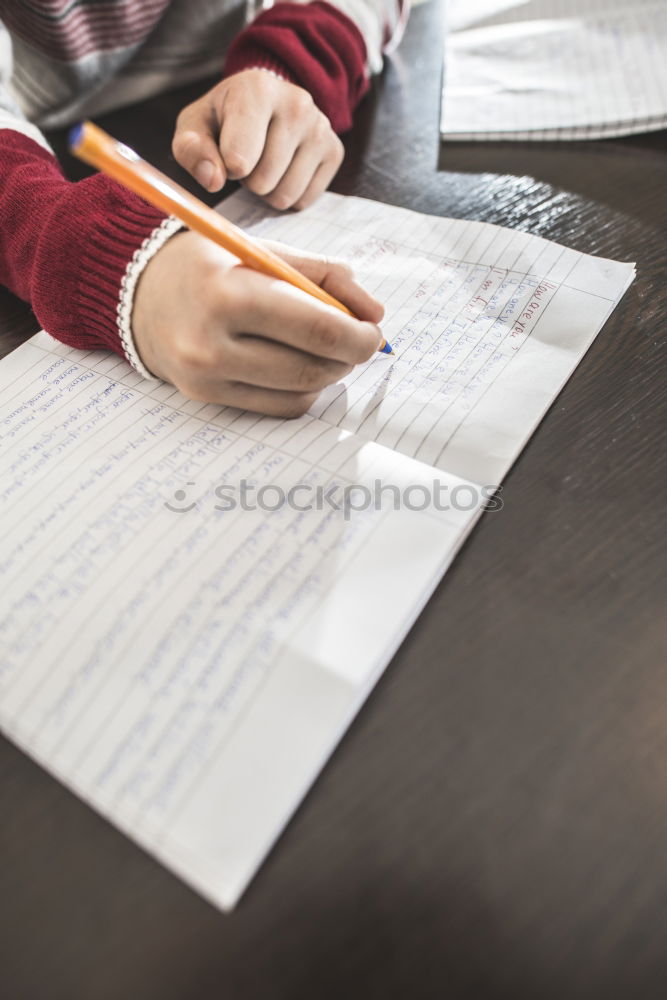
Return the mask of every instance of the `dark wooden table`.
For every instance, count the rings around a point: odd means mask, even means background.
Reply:
[[[222,916],[7,743],[0,744],[0,994],[10,1000],[302,1000],[464,998],[476,1000],[653,1000],[667,996],[667,503],[665,322],[667,318],[667,134],[596,143],[437,145],[441,36],[438,6],[433,2],[416,8],[404,46],[361,109],[335,189],[435,213],[482,219],[529,230],[589,252],[638,261],[637,279],[506,479],[504,510],[484,517],[235,913]],[[175,112],[201,85],[106,118],[102,123],[179,177],[167,150]],[[3,302],[4,345],[21,338],[29,327],[11,301]]]

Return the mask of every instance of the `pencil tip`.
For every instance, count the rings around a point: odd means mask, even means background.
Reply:
[[[68,144],[71,149],[75,149],[80,145],[83,134],[83,123],[79,123],[70,128],[68,135]]]
[[[392,346],[386,341],[380,349],[381,352],[389,355],[393,355],[394,353]]]

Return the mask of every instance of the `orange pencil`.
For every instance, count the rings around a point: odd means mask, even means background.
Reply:
[[[177,217],[191,229],[207,237],[236,256],[246,265],[269,276],[281,279],[349,315],[353,315],[350,310],[339,301],[278,256],[260,245],[238,227],[234,225],[140,157],[131,149],[118,141],[90,122],[85,121],[71,130],[69,136],[70,149],[75,156],[118,181],[156,207]],[[391,346],[384,339],[378,350],[389,355],[393,353]]]

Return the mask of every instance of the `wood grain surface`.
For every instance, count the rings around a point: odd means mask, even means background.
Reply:
[[[426,212],[487,220],[531,231],[589,252],[637,262],[637,279],[534,435],[504,484],[504,510],[485,515],[240,905],[229,917],[216,911],[7,743],[0,743],[0,994],[12,1000],[390,1000],[657,1000],[667,995],[667,578],[666,508],[667,134],[578,144],[449,144],[438,147],[438,116],[442,37],[439,5],[433,0],[416,8],[405,42],[361,108],[334,191],[372,197]],[[173,120],[180,106],[203,90],[201,84],[99,120],[101,124],[183,181],[168,152]],[[8,297],[2,300],[2,344],[9,348],[29,330],[30,318]]]

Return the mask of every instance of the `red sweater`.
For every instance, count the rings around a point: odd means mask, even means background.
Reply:
[[[97,175],[75,184],[65,180],[54,157],[37,141],[18,130],[0,127],[0,160],[3,182],[0,188],[0,283],[30,303],[41,325],[54,336],[71,346],[89,349],[105,347],[124,355],[117,317],[120,287],[132,258],[164,219],[163,214],[103,175]],[[225,65],[225,76],[255,66],[268,68],[307,89],[338,132],[350,127],[353,110],[367,88],[366,51],[362,34],[351,20],[330,4],[320,1],[308,4],[280,3],[262,14],[232,43]],[[33,46],[54,47],[52,29],[36,32],[30,22],[32,6],[0,2],[0,18],[16,37],[23,33]],[[103,20],[96,22],[102,34],[80,33],[80,20],[72,20],[69,42],[77,59],[89,43],[103,49],[109,42]],[[151,8],[151,4],[129,4],[129,8]],[[164,0],[154,0],[152,8],[164,6]],[[91,5],[101,13],[107,5]],[[16,14],[23,7],[23,21]]]

